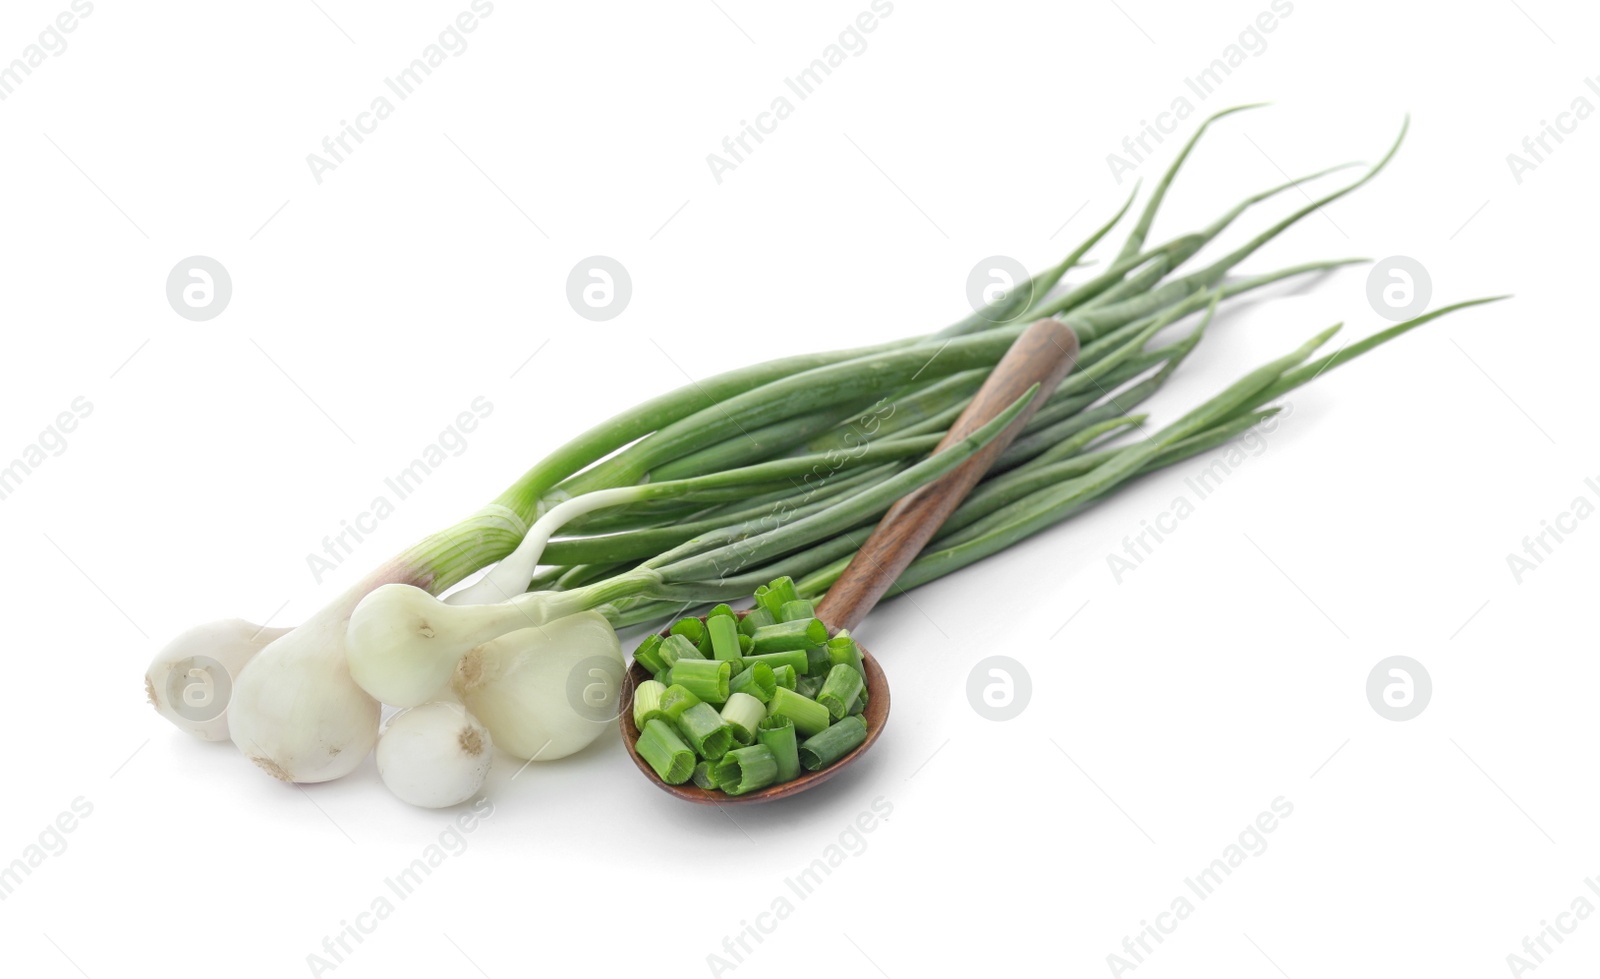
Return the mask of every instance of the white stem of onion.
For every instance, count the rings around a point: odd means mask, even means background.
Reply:
[[[572,520],[597,510],[638,501],[646,497],[646,486],[632,486],[590,492],[561,502],[541,516],[532,526],[514,551],[492,568],[479,580],[447,596],[443,601],[453,605],[478,605],[502,602],[527,591],[545,547],[558,529]]]

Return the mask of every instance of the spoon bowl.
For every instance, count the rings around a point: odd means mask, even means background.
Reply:
[[[795,779],[742,795],[732,796],[719,791],[703,789],[690,782],[672,786],[661,780],[647,761],[638,754],[636,746],[640,733],[634,721],[632,706],[633,694],[638,684],[651,678],[648,670],[636,661],[630,665],[621,700],[620,722],[624,744],[631,758],[645,776],[664,791],[680,799],[700,804],[721,806],[758,803],[784,798],[817,785],[834,776],[872,746],[882,732],[890,710],[890,694],[885,674],[870,652],[858,643],[857,647],[861,655],[868,701],[863,716],[868,728],[864,742],[835,763],[816,771],[805,771]],[[669,635],[669,630],[662,630],[662,636]],[[736,613],[741,619],[745,613],[741,611]]]

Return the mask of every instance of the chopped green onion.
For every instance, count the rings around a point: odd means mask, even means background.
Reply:
[[[646,725],[636,745],[637,753],[648,762],[663,782],[673,785],[681,784],[691,777],[695,764],[695,755],[664,720],[652,719]]]
[[[777,622],[776,616],[763,607],[758,606],[749,611],[740,621],[740,633],[747,636],[752,636],[757,629]]]
[[[793,721],[797,731],[808,737],[815,735],[829,726],[830,716],[828,709],[814,700],[779,686],[775,691],[768,705],[768,714],[787,716]]]
[[[787,665],[792,667],[797,674],[807,672],[809,668],[808,658],[805,650],[796,649],[780,652],[775,652],[744,657],[742,661],[747,666],[756,663],[763,663],[775,670],[779,667]]]
[[[642,731],[649,720],[666,717],[661,709],[661,699],[666,687],[656,680],[646,680],[637,685],[633,699],[633,715],[636,727]]]
[[[825,676],[833,664],[825,645],[807,648],[807,668],[803,671],[807,674],[821,677]]]
[[[741,652],[737,622],[732,616],[712,616],[707,619],[707,627],[714,658],[718,660],[731,660],[740,658]]]
[[[730,728],[735,741],[746,747],[754,742],[757,726],[766,716],[766,708],[764,703],[755,697],[745,693],[733,693],[721,711],[721,718]]]
[[[657,648],[657,652],[668,668],[672,667],[681,659],[706,659],[689,639],[680,634],[675,634],[666,638]]]
[[[778,684],[774,670],[765,663],[752,663],[731,679],[729,685],[730,692],[748,694],[764,704],[769,701]]]
[[[827,655],[831,664],[846,664],[852,667],[860,675],[865,676],[865,670],[859,648],[846,629],[841,631],[827,642]]]
[[[675,684],[669,684],[661,695],[659,708],[666,719],[675,723],[684,712],[701,702],[700,698],[683,686]]]
[[[728,751],[716,765],[713,776],[720,788],[730,796],[736,796],[760,789],[772,784],[778,775],[777,761],[772,750],[764,745],[757,744]]]
[[[741,632],[738,637],[739,648],[741,657],[753,653],[754,644],[752,637]]]
[[[698,645],[704,636],[705,632],[705,623],[696,617],[685,617],[676,621],[669,630],[672,635],[682,636],[692,644]]]
[[[733,609],[726,603],[715,605],[707,614],[707,620],[720,616],[725,616],[733,618],[737,621],[737,617]]]
[[[695,765],[692,772],[691,779],[696,786],[702,789],[710,790],[717,788],[713,775],[713,767],[710,762],[702,760]]]
[[[820,704],[825,706],[835,721],[843,719],[864,689],[864,681],[862,676],[856,669],[845,663],[840,663],[831,668],[815,700]]]
[[[798,777],[800,770],[797,738],[792,719],[785,715],[766,716],[758,725],[757,738],[759,743],[769,748],[774,754],[778,766],[777,782],[786,782]]]
[[[848,713],[854,716],[863,715],[869,702],[869,694],[864,687],[858,696],[857,696]]]
[[[698,660],[682,659],[672,667],[672,678],[674,685],[681,686],[701,700],[714,705],[723,704],[728,698],[732,667],[729,662],[718,660]]]
[[[779,621],[807,620],[815,617],[814,604],[810,601],[801,599],[787,602],[783,605],[778,614]]]
[[[676,722],[679,731],[701,757],[713,761],[720,759],[733,743],[732,729],[724,723],[716,709],[707,703],[698,703],[681,713]]]
[[[815,735],[808,738],[799,745],[798,754],[801,765],[808,771],[816,771],[838,761],[865,741],[867,730],[866,722],[859,716],[848,716]]]
[[[780,622],[758,628],[752,636],[755,654],[761,654],[792,650],[804,650],[810,647],[825,644],[828,640],[827,629],[821,620],[813,617],[807,620]]]
[[[657,634],[647,635],[634,652],[634,660],[641,664],[654,675],[660,673],[666,669],[668,665],[659,654],[658,649],[663,641],[663,637]]]
[[[792,690],[796,688],[797,671],[789,663],[772,668],[776,686],[781,686]]]

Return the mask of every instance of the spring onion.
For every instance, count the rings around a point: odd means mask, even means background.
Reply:
[[[632,708],[635,727],[641,730],[649,720],[666,717],[661,709],[661,699],[666,687],[661,683],[653,679],[640,682],[634,690]]]
[[[555,450],[488,505],[389,560],[296,628],[285,632],[225,628],[185,635],[151,662],[145,691],[162,715],[203,738],[226,734],[246,757],[277,778],[306,783],[340,777],[357,768],[378,740],[380,702],[404,708],[428,703],[450,682],[499,745],[520,757],[559,758],[543,744],[582,745],[594,736],[621,655],[611,628],[673,619],[687,608],[757,598],[736,626],[739,650],[732,654],[726,625],[683,625],[671,639],[640,644],[634,659],[665,680],[676,662],[723,661],[739,676],[753,666],[745,657],[795,652],[773,668],[773,705],[784,699],[807,743],[828,734],[814,723],[825,681],[814,667],[861,666],[812,630],[798,603],[820,599],[854,554],[868,529],[896,499],[940,477],[990,442],[1032,399],[1032,391],[983,431],[928,455],[1026,324],[1046,315],[1062,318],[1082,342],[1077,369],[1043,404],[995,467],[894,585],[898,592],[949,574],[1069,518],[1141,477],[1228,442],[1271,413],[1282,395],[1444,314],[1493,300],[1448,305],[1326,354],[1317,350],[1329,333],[1248,373],[1169,423],[1149,423],[1140,410],[1201,342],[1217,306],[1287,280],[1349,265],[1351,260],[1318,261],[1235,278],[1239,265],[1304,218],[1372,181],[1394,158],[1400,139],[1373,165],[1321,194],[1303,190],[1329,169],[1253,194],[1197,230],[1151,245],[1154,217],[1202,134],[1230,108],[1203,123],[1161,178],[1118,249],[1082,282],[1066,277],[1130,212],[1134,196],[1058,263],[1009,293],[1005,302],[933,334],[858,349],[788,357],[699,380],[607,420]],[[1203,266],[1188,264],[1253,207],[1290,190],[1305,192],[1306,203]],[[200,654],[222,663],[233,689],[222,715],[185,709],[221,676],[193,677]],[[677,775],[677,749],[655,738],[658,771]],[[553,657],[540,632],[568,631],[572,640]],[[586,684],[577,710],[564,669]],[[1201,323],[1175,340],[1164,335],[1195,315]],[[886,404],[897,410],[888,420],[872,414]],[[646,730],[664,728],[647,710]],[[724,603],[712,623],[733,614]],[[486,567],[482,579],[454,588]]]
[[[771,749],[764,745],[757,744],[728,751],[715,766],[714,777],[717,784],[729,796],[737,796],[766,787],[774,782],[778,774],[777,761]]]
[[[753,662],[737,675],[731,678],[729,685],[730,692],[746,694],[765,704],[771,699],[773,693],[779,684],[775,670],[765,662]],[[789,675],[793,676],[792,667],[788,667]]]
[[[700,698],[683,686],[676,684],[670,684],[661,692],[659,709],[667,721],[676,723],[683,713],[702,702]]]
[[[681,659],[672,668],[672,678],[674,685],[682,686],[701,700],[713,705],[720,705],[728,701],[732,666],[727,660]]]
[[[777,782],[786,782],[798,777],[800,771],[797,738],[792,720],[786,715],[773,715],[765,718],[758,724],[757,741],[773,752],[777,765]]]
[[[709,704],[702,702],[689,707],[678,715],[675,722],[679,732],[699,756],[712,761],[719,759],[733,743],[733,736],[730,726],[724,722],[715,708]]]
[[[867,726],[863,718],[856,716],[849,716],[831,725],[800,743],[798,753],[801,765],[808,771],[815,771],[833,764],[864,742],[867,734]]]
[[[799,733],[808,737],[817,734],[830,724],[830,714],[827,708],[814,700],[779,686],[768,704],[768,714],[790,717]]]
[[[663,782],[673,785],[681,784],[689,779],[696,765],[695,755],[671,727],[664,720],[652,719],[647,724],[636,744],[636,750],[652,767]]]
[[[816,697],[816,701],[827,709],[833,720],[837,721],[845,717],[865,689],[862,674],[845,662],[833,666],[826,676],[819,692]]]
[[[735,693],[729,697],[721,712],[722,719],[729,727],[735,741],[741,745],[748,746],[754,742],[757,726],[766,716],[766,705],[755,697],[745,693]]]

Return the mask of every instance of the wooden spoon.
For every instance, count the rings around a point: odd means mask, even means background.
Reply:
[[[1075,363],[1079,341],[1070,328],[1060,321],[1045,318],[1029,326],[1016,340],[934,451],[938,452],[991,421],[1036,383],[1041,388],[1023,412],[997,437],[956,469],[903,497],[890,508],[817,607],[816,614],[827,625],[830,635],[842,629],[855,629],[1046,400]],[[868,733],[864,742],[833,765],[745,795],[735,796],[689,784],[666,785],[636,750],[639,731],[632,716],[633,689],[651,675],[637,661],[630,666],[620,718],[624,744],[640,771],[660,788],[681,799],[702,804],[724,805],[758,803],[787,797],[821,784],[863,755],[882,733],[891,704],[886,678],[876,659],[858,642],[864,666],[868,702],[864,715]]]

